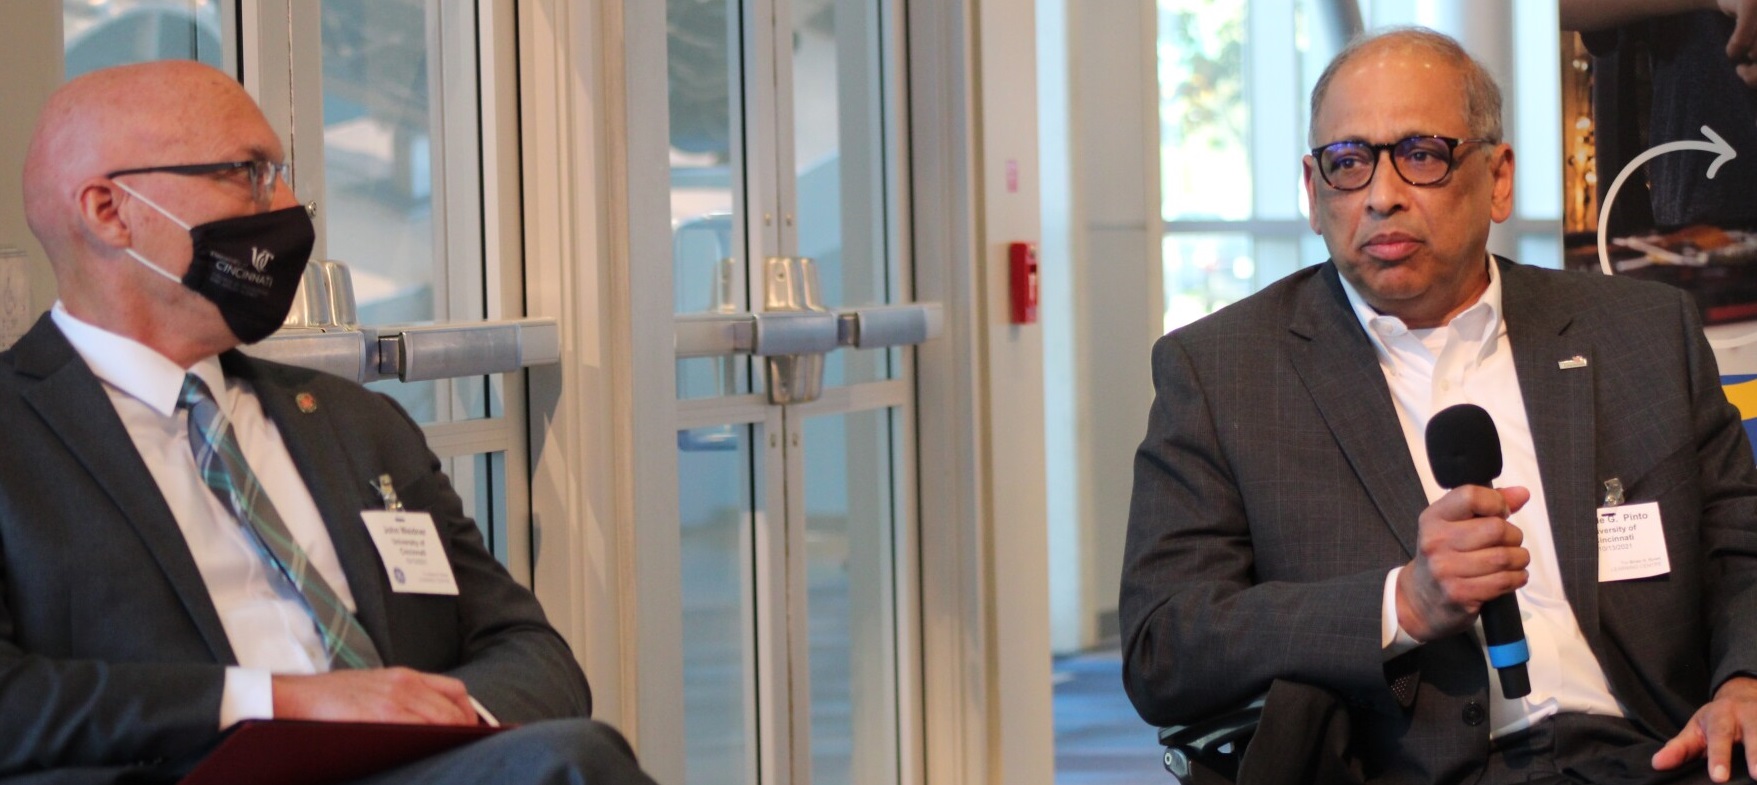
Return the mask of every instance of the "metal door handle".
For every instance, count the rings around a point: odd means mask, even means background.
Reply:
[[[550,318],[403,326],[359,326],[356,322],[351,276],[343,263],[325,260],[308,265],[296,303],[283,329],[260,343],[242,349],[252,356],[325,371],[363,383],[393,378],[407,382],[476,376],[559,362],[560,334],[557,320]]]

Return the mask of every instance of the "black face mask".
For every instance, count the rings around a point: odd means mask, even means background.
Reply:
[[[129,248],[126,252],[150,268],[192,290],[216,305],[231,332],[244,344],[257,343],[280,328],[291,307],[315,242],[315,230],[305,207],[297,206],[269,212],[224,219],[190,227],[146,198],[123,188],[191,232],[194,258],[181,280]]]

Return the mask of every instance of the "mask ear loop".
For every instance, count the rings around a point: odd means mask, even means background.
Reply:
[[[133,197],[139,199],[186,231],[192,230],[191,226],[175,216],[152,200],[120,181],[112,180],[115,185]]]
[[[119,181],[111,180],[117,187],[146,204],[186,231],[192,229],[189,225],[172,214],[147,197],[123,183]],[[131,247],[123,249],[125,253],[152,271],[173,282],[182,285],[182,279],[157,264],[150,261]]]

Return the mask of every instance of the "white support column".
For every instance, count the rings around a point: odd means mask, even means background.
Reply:
[[[1074,184],[1085,211],[1073,239],[1074,347],[1075,410],[1082,413],[1073,470],[1079,475],[1083,628],[1085,646],[1116,634],[1117,599],[1133,472],[1133,452],[1144,431],[1146,413],[1152,398],[1149,352],[1162,324],[1161,220],[1159,182],[1156,49],[1157,5],[1151,0],[1118,3],[1081,3],[1071,45]]]
[[[671,314],[667,183],[630,174],[667,171],[665,102],[640,99],[666,94],[665,5],[646,1],[532,0],[518,4],[524,187],[527,313],[557,318],[562,330],[562,362],[530,376],[535,587],[551,618],[569,639],[594,686],[595,716],[620,726],[641,754],[644,767],[660,782],[683,782],[682,672],[675,458],[674,353],[670,331],[635,331],[636,320]]]
[[[1009,242],[1039,242],[1041,219],[1038,166],[1035,0],[986,0],[978,4],[979,157],[976,162],[982,225],[977,237],[979,276],[985,291],[981,313],[982,393],[989,415],[983,427],[990,463],[981,483],[991,511],[982,521],[989,543],[993,631],[989,654],[993,669],[990,783],[997,785],[1046,785],[1053,781],[1053,714],[1049,649],[1047,570],[1046,458],[1044,453],[1043,338],[1040,324],[1010,324]]]
[[[908,13],[910,133],[914,213],[915,299],[943,302],[947,326],[941,338],[918,349],[921,586],[926,782],[951,785],[979,785],[990,782],[991,697],[988,651],[993,639],[986,590],[989,572],[985,551],[987,502],[981,488],[988,452],[977,425],[987,418],[979,375],[982,296],[977,259],[979,217],[978,206],[973,9],[969,0],[915,3]]]

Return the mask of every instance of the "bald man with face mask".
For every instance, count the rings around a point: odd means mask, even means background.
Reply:
[[[590,719],[591,693],[572,655],[532,597],[490,555],[418,428],[394,402],[334,376],[245,357],[235,347],[265,338],[283,321],[314,242],[311,219],[295,199],[281,142],[239,83],[204,65],[173,61],[107,69],[71,81],[49,98],[27,153],[23,189],[28,222],[50,257],[61,299],[0,361],[0,632],[0,776],[47,782],[173,781],[239,720],[263,718],[463,725],[500,722],[523,726],[363,782],[647,782],[617,731]],[[399,506],[443,553],[456,590],[399,584],[366,521]]]

